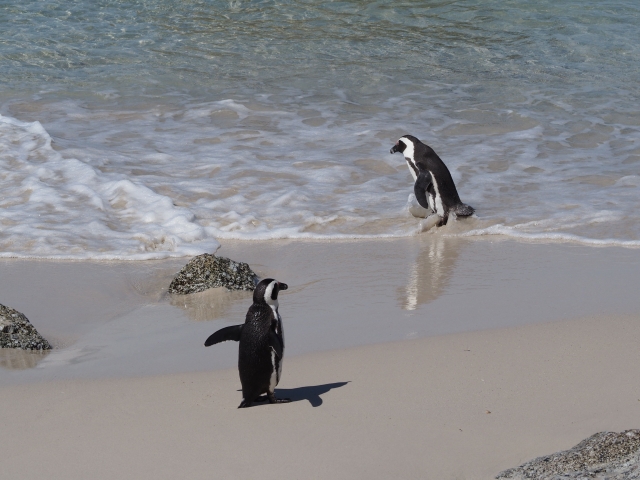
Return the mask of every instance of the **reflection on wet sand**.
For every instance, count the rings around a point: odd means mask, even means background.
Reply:
[[[194,320],[201,321],[217,319],[223,317],[234,304],[241,302],[251,304],[251,300],[253,295],[253,291],[229,291],[224,288],[212,288],[202,292],[186,295],[171,295],[170,303],[174,306],[184,309],[189,317]]]
[[[36,367],[41,361],[51,353],[51,351],[26,351],[21,349],[5,348],[0,348],[0,367],[15,370],[22,370]]]
[[[460,246],[457,240],[434,236],[422,245],[420,253],[409,270],[409,276],[406,286],[400,288],[400,304],[404,310],[414,310],[420,305],[427,304],[435,300],[444,293],[453,275],[455,264],[459,255]]]

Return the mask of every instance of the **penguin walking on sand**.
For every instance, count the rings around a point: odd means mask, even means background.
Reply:
[[[243,399],[238,408],[250,407],[252,403],[267,400],[271,403],[288,403],[291,399],[279,399],[275,397],[274,391],[281,377],[282,361],[284,350],[284,336],[281,316],[278,311],[278,292],[289,287],[285,284],[269,278],[259,282],[254,291],[253,298],[253,303],[248,310],[244,324],[226,327],[217,331],[207,338],[204,345],[207,347],[225,341],[239,341],[239,349],[238,368],[242,387]]]
[[[403,153],[415,182],[414,187],[414,193],[420,206],[434,213],[428,216],[424,230],[437,226],[446,225],[450,212],[454,213],[459,217],[466,217],[472,215],[475,210],[461,201],[449,170],[434,150],[412,135],[403,135],[390,150],[391,154],[398,152]]]

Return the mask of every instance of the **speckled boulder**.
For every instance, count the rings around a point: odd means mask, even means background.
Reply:
[[[497,475],[495,479],[536,480],[594,479],[603,480],[633,480],[640,479],[640,430],[628,430],[621,433],[609,432],[600,432],[582,441],[572,449],[537,458],[518,467],[506,470]]]
[[[51,347],[48,341],[42,337],[23,314],[15,310],[0,304],[0,348],[20,348],[26,350],[49,350]]]
[[[169,285],[169,293],[178,294],[188,294],[200,292],[213,287],[225,287],[230,290],[254,290],[257,277],[248,264],[234,261],[224,257],[220,257],[210,254],[205,254],[194,257],[178,274]]]

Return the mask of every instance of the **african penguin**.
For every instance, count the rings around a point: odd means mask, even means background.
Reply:
[[[291,399],[276,399],[274,391],[281,377],[282,361],[284,349],[284,336],[281,316],[278,311],[278,292],[289,287],[285,284],[269,278],[259,282],[254,291],[253,298],[253,303],[248,310],[244,324],[226,327],[217,331],[207,338],[204,345],[209,346],[225,341],[231,340],[239,342],[239,350],[238,367],[242,387],[243,399],[238,408],[243,408],[251,406],[253,402],[267,400],[271,403],[288,403]],[[260,396],[266,392],[266,397]]]
[[[461,202],[449,170],[434,150],[412,135],[403,135],[390,150],[391,154],[398,152],[403,153],[415,182],[414,191],[418,203],[424,208],[433,212],[438,216],[435,226],[446,225],[450,211],[461,217],[471,216],[475,212],[472,207]]]

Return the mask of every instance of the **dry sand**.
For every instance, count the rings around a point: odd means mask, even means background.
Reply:
[[[515,466],[534,457],[567,448],[597,431],[640,427],[640,384],[638,380],[640,321],[638,315],[590,318],[488,331],[457,334],[298,356],[285,360],[284,377],[277,394],[295,399],[292,404],[260,406],[239,410],[239,382],[236,369],[140,378],[61,382],[11,386],[0,390],[2,460],[0,478],[103,479],[317,478],[330,479],[377,478],[488,479],[507,467]]]
[[[166,282],[184,261],[120,263],[4,261],[0,302],[23,311],[40,330],[59,339],[58,349],[41,359],[0,352],[0,410],[1,479],[46,478],[56,479],[365,478],[489,479],[502,470],[544,454],[569,448],[597,431],[640,428],[640,348],[639,250],[424,238],[392,241],[229,243],[219,253],[249,263],[262,275],[272,275],[291,285],[280,301],[288,339],[282,381],[276,394],[293,398],[294,403],[237,410],[241,398],[236,368],[237,344],[229,343],[205,349],[201,343],[215,328],[242,321],[248,300],[244,294],[228,296],[219,292],[176,299],[161,294]]]

